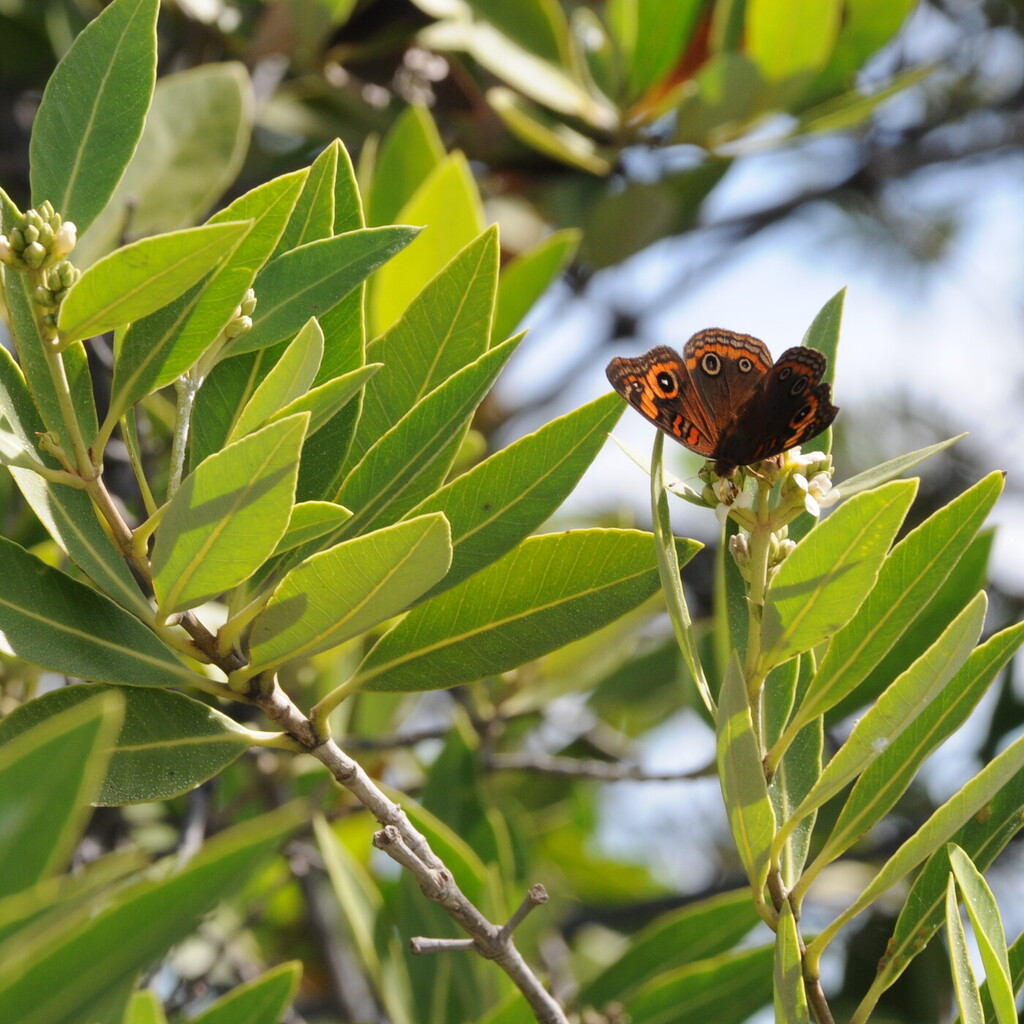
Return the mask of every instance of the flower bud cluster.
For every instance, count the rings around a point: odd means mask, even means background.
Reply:
[[[6,236],[0,236],[0,262],[19,270],[37,270],[52,267],[61,262],[73,249],[77,241],[77,230],[73,222],[64,220],[46,200],[38,208],[29,210],[19,215],[15,224]]]
[[[249,332],[253,325],[252,314],[255,310],[257,302],[254,290],[250,287],[241,302],[235,309],[230,320],[224,329],[224,336],[229,339],[235,339]]]
[[[33,291],[33,301],[44,310],[43,321],[48,327],[55,327],[57,311],[68,290],[82,274],[70,261],[63,259],[58,263],[42,271],[42,282]]]

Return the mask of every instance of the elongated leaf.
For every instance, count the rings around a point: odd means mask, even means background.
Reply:
[[[946,845],[939,845],[912,884],[870,990],[858,1010],[858,1019],[865,1019],[878,998],[903,972],[941,926],[944,918],[945,892],[950,869]],[[979,869],[985,869],[1020,831],[1020,816],[1024,806],[1024,768],[1009,778],[984,806],[983,812],[970,817],[947,837],[965,850]],[[1015,963],[1015,987],[1019,988],[1021,982],[1020,963],[1019,959]],[[1019,939],[1014,948],[1020,955],[1021,943]]]
[[[210,219],[212,224],[252,220],[253,227],[240,243],[202,284],[165,308],[132,324],[121,341],[115,366],[111,415],[118,417],[135,401],[169,383],[191,368],[217,339],[276,244],[302,184],[305,172],[299,171],[270,181],[248,192]]]
[[[994,532],[986,528],[971,540],[955,560],[949,574],[917,616],[907,624],[900,638],[857,688],[831,708],[826,719],[829,724],[840,721],[874,701],[883,690],[934,642],[951,620],[962,611],[968,600],[987,584],[989,563],[994,540]]]
[[[664,433],[658,430],[653,443],[650,476],[651,504],[659,575],[674,633],[685,663],[711,720],[716,721],[716,705],[705,676],[681,582],[680,569],[673,535],[663,470]]]
[[[143,623],[97,591],[38,560],[15,543],[0,537],[0,650],[65,675],[93,680],[138,685],[186,685],[195,678]]]
[[[656,979],[625,1004],[632,1024],[707,1024],[711,1020],[717,1024],[742,1024],[757,1010],[772,1000],[772,978],[773,946],[767,946],[701,960]]]
[[[532,249],[514,259],[503,268],[498,289],[492,336],[496,342],[509,336],[518,328],[529,311],[570,262],[580,242],[580,231],[573,229],[567,229],[553,233]]]
[[[101,788],[90,800],[99,805],[113,806],[167,799],[190,790],[216,775],[252,745],[252,736],[246,729],[212,707],[173,691],[153,688],[111,687],[101,684],[79,684],[55,690],[20,707],[0,721],[0,742],[5,742],[24,731],[98,695],[112,692],[119,695],[125,710],[119,733],[102,750],[110,758]]]
[[[639,605],[657,591],[658,577],[651,535],[627,530],[581,530],[530,538],[485,570],[418,607],[376,644],[362,663],[351,686],[377,690],[420,690],[448,687],[510,669],[582,637]],[[698,548],[694,542],[678,541],[680,562],[685,564]]]
[[[988,988],[996,1013],[998,1024],[1017,1024],[1017,1014],[1005,939],[1000,912],[994,896],[981,874],[964,851],[952,843],[948,852],[953,874],[964,897],[964,905],[968,912],[985,969]],[[965,1023],[968,1018],[961,1012]],[[984,1013],[978,1018],[984,1021]]]
[[[443,143],[428,109],[422,105],[414,104],[405,108],[392,124],[379,149],[367,202],[367,222],[373,225],[392,223],[399,219],[399,212],[445,156]]]
[[[323,332],[315,318],[311,318],[298,333],[257,388],[233,425],[228,438],[229,443],[239,439],[265,423],[270,417],[284,406],[307,393],[317,373],[323,356],[324,346]]]
[[[355,462],[429,392],[484,354],[489,347],[493,309],[498,275],[498,241],[496,227],[489,228],[460,251],[411,302],[401,317],[379,338],[367,345],[367,359],[385,364],[367,389],[350,456]]]
[[[819,718],[799,732],[771,778],[769,793],[777,821],[787,821],[809,793],[821,774],[824,743],[824,722]],[[811,845],[816,813],[812,813],[803,818],[800,824],[788,834],[779,854],[779,869],[783,884],[789,890],[796,886],[804,872],[805,863]]]
[[[826,65],[839,31],[843,6],[840,0],[748,0],[745,9],[745,52],[752,56],[768,81],[782,81],[801,74],[818,71]]]
[[[0,790],[4,795],[4,840],[0,847],[0,897],[18,893],[64,869],[85,825],[88,806],[98,793],[104,774],[109,747],[121,721],[122,707],[116,696],[103,696],[80,708],[56,716],[19,736],[0,721]]]
[[[816,861],[821,866],[828,864],[883,818],[911,783],[924,759],[963,723],[1024,640],[1024,623],[1019,623],[992,636],[973,651],[940,697],[928,703],[917,717],[914,724],[885,749],[858,779]],[[819,867],[812,867],[811,874],[816,875]]]
[[[466,159],[460,152],[443,159],[396,216],[399,223],[426,226],[413,245],[375,275],[368,303],[369,323],[372,334],[381,334],[404,312],[409,303],[456,254],[484,230],[485,224],[480,198]]]
[[[27,941],[19,935],[0,945],[0,1001],[9,1020],[25,1024],[80,1024],[84,1020],[107,1020],[113,999],[123,996],[137,974],[193,929],[202,916],[220,900],[234,894],[300,820],[300,812],[293,807],[254,820],[223,833],[209,841],[185,871],[162,881],[146,881],[120,891],[111,905],[98,912],[92,905],[52,921]]]
[[[321,151],[308,170],[301,193],[274,255],[279,255],[310,242],[330,237],[334,234],[335,188],[339,159],[339,151],[344,151],[337,139]]]
[[[769,868],[769,854],[776,827],[775,815],[767,791],[759,742],[754,732],[743,673],[735,654],[728,665],[719,698],[717,721],[717,759],[722,790],[733,838],[755,897],[760,900]]]
[[[194,226],[237,178],[251,135],[255,107],[248,69],[240,62],[222,60],[159,76],[139,143],[114,193],[85,233],[80,235],[74,256],[76,264],[86,268],[124,241]]]
[[[36,206],[46,199],[83,233],[111,196],[139,140],[154,88],[157,59],[156,34],[158,0],[115,0],[80,33],[50,78],[34,120],[30,148],[32,195]]]
[[[956,894],[954,877],[951,875],[948,881],[946,893],[946,932],[949,949],[953,980],[961,1021],[965,1024],[984,1024],[984,1015],[976,979],[970,963],[965,932],[960,917]]]
[[[298,985],[302,971],[301,962],[296,960],[281,964],[232,990],[207,1009],[192,1019],[191,1024],[276,1024],[285,1016]]]
[[[157,994],[150,989],[133,992],[130,1001],[125,1013],[123,1024],[168,1024]]]
[[[226,258],[252,228],[251,222],[229,222],[204,226],[145,239],[128,245],[105,257],[86,271],[67,293],[58,313],[58,327],[63,345],[87,338],[146,316],[175,299]]]
[[[391,1020],[397,1024],[413,1024],[408,1012],[411,1002],[409,977],[404,969],[402,953],[393,935],[383,956],[378,950],[376,942],[384,907],[378,884],[350,853],[321,816],[317,816],[313,822],[317,842],[330,880],[362,965],[374,986],[375,993]]]
[[[892,647],[902,640],[909,624],[925,606],[955,566],[959,555],[980,527],[1002,490],[1002,473],[992,473],[913,530],[895,546],[880,570],[877,583],[856,614],[833,639],[795,720],[794,729],[824,713],[854,690]]]
[[[450,529],[443,515],[435,512],[341,543],[304,561],[283,578],[264,610],[255,621],[251,637],[251,664],[243,671],[242,678],[277,666],[292,658],[305,657],[337,645],[403,610],[447,572],[451,559]]]
[[[581,1005],[603,1006],[613,1000],[620,1001],[657,975],[680,966],[679,950],[685,950],[688,962],[718,955],[730,949],[755,927],[759,920],[747,889],[711,897],[660,917],[631,939],[626,952],[581,989],[579,1000]]]
[[[462,435],[474,411],[521,340],[520,335],[492,349],[447,380],[423,399],[373,445],[348,476],[335,499],[354,511],[353,519],[345,526],[348,532],[361,531],[400,518],[432,491],[448,471]]]
[[[575,486],[604,443],[607,434],[626,408],[617,395],[607,395],[548,424],[489,457],[426,498],[408,514],[418,515],[434,511],[444,512],[452,527],[453,559],[449,573],[423,597],[429,597],[453,586],[498,559],[550,517]]]
[[[786,899],[780,912],[775,947],[774,980],[774,1003],[776,1020],[792,1024],[810,1024],[810,1017],[803,980],[803,967],[800,948],[800,939],[791,904]]]
[[[93,505],[84,491],[51,484],[34,472],[12,469],[11,473],[23,495],[52,538],[76,565],[105,593],[119,604],[140,616],[149,616],[150,608],[121,555],[100,523]],[[7,350],[0,345],[0,406],[4,420],[21,443],[35,451],[37,435],[44,430],[20,372]]]
[[[891,685],[857,723],[846,741],[825,767],[818,781],[794,813],[794,820],[830,799],[888,748],[933,700],[937,699],[969,655],[980,634],[983,624],[987,602],[983,592],[978,594],[949,626],[931,648]]]
[[[1001,752],[930,816],[928,820],[890,857],[850,907],[829,924],[808,946],[811,955],[818,955],[841,927],[877,899],[939,848],[982,809],[986,807],[986,819],[990,812],[986,806],[1013,780],[1017,785],[1008,796],[1018,815],[1024,804],[1021,786],[1021,774],[1024,769],[1024,737],[1020,737]],[[985,836],[997,836],[1003,823],[1001,819],[994,824],[985,823]],[[957,843],[965,848],[976,862],[984,863],[961,838]],[[925,933],[915,934],[915,942]],[[1019,817],[1015,827],[1019,831]]]
[[[287,550],[309,542],[334,531],[352,515],[351,511],[332,502],[311,501],[296,504],[293,508],[287,531],[279,543],[274,554],[279,554]]]
[[[941,442],[914,451],[887,461],[854,476],[841,481],[834,486],[845,497],[851,497],[864,491],[872,490],[899,477],[931,457],[947,449],[967,435],[961,434]]]
[[[372,363],[327,381],[296,398],[270,417],[269,422],[274,422],[297,413],[309,413],[310,417],[307,440],[332,421],[339,411],[345,407],[351,400],[359,395],[366,382],[380,370],[382,363]]]
[[[760,665],[768,669],[794,654],[803,652],[826,640],[852,617],[874,584],[888,550],[916,493],[916,481],[896,481],[843,503],[830,517],[816,526],[784,562],[769,586],[763,618],[763,648]]]
[[[301,414],[267,426],[210,457],[182,482],[161,521],[152,555],[154,589],[164,615],[202,603],[245,580],[271,555],[286,531],[294,501],[298,459],[307,424],[307,415]]]
[[[293,336],[311,316],[321,317],[336,306],[374,271],[390,260],[416,238],[419,232],[415,227],[390,226],[357,230],[308,243],[281,255],[268,264],[257,277],[254,287],[259,298],[252,329],[233,343],[229,350],[232,356],[269,347]]]

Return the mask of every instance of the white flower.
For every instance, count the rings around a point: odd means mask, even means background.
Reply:
[[[57,259],[65,257],[74,249],[77,242],[77,228],[73,221],[64,221],[56,233],[51,250],[52,258]]]

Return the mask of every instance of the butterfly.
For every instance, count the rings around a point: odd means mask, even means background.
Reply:
[[[765,343],[751,336],[711,327],[694,334],[685,345],[682,356],[669,347],[659,345],[638,358],[614,358],[605,370],[614,389],[647,419],[690,450],[715,461],[714,472],[720,477],[731,477],[737,469],[788,450],[816,436],[832,423],[839,409],[831,404],[830,384],[821,381],[827,367],[826,357],[816,350],[800,346],[787,349],[775,363]]]

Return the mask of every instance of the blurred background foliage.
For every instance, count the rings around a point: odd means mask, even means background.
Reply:
[[[610,355],[661,341],[657,319],[668,301],[742,262],[781,225],[816,223],[808,264],[840,245],[913,297],[941,285],[949,253],[977,230],[971,193],[985,177],[935,191],[940,176],[981,168],[1020,184],[1024,135],[1024,4],[1019,0],[373,0],[174,0],[163,5],[160,21],[161,76],[144,160],[134,165],[106,217],[85,236],[75,259],[86,264],[119,239],[183,227],[260,181],[309,162],[331,139],[341,138],[367,183],[371,166],[394,166],[396,180],[365,195],[369,224],[403,220],[413,185],[463,153],[508,260],[538,245],[565,273],[534,322],[540,341],[524,351],[519,376],[531,386],[498,388],[477,422],[481,446],[499,446],[579,400],[578,388],[604,389],[600,371]],[[601,1003],[600,977],[641,927],[740,883],[713,776],[713,744],[696,711],[667,627],[651,608],[536,664],[468,688],[419,696],[376,694],[347,703],[347,746],[374,775],[420,802],[467,891],[491,910],[515,905],[526,885],[542,880],[555,898],[523,925],[524,944],[562,998]],[[133,843],[161,853],[303,793],[318,796],[329,824],[299,841],[259,880],[237,914],[220,914],[154,976],[168,1004],[186,1010],[267,964],[299,958],[306,969],[297,1005],[308,1021],[402,1019],[445,1022],[480,1019],[508,995],[496,973],[473,957],[405,958],[400,945],[411,934],[450,934],[450,925],[409,885],[369,856],[372,822],[327,783],[318,765],[264,751],[242,761],[186,799],[94,814],[82,857]],[[55,62],[102,5],[94,0],[0,0],[0,178],[16,203],[27,204],[28,135],[36,103]],[[885,395],[888,431],[877,430],[877,407],[839,426],[839,451],[857,468],[962,429],[939,404],[903,391]],[[645,522],[642,482],[622,458],[565,517]],[[894,846],[950,788],[926,772],[899,807],[887,834],[870,835],[846,862],[856,874]],[[936,1020],[946,999],[943,969],[922,956],[892,993],[888,1020]],[[961,766],[992,754],[1024,718],[1010,678],[957,753]],[[855,999],[874,970],[889,923],[874,915],[863,922],[828,982]],[[920,518],[981,475],[978,445],[966,445],[927,479]],[[286,682],[308,704],[340,681],[345,655],[321,657]],[[386,905],[396,957],[409,979],[395,986],[363,929]],[[1021,617],[1019,578],[1004,569],[990,628]],[[3,710],[52,682],[6,664]],[[31,543],[31,524],[5,481],[2,492],[6,534]],[[704,555],[686,570],[700,610],[709,608],[711,558]],[[661,968],[711,954],[690,931],[693,948],[663,948]],[[892,372],[875,349],[864,386],[909,372],[902,360]],[[745,293],[732,299],[744,322],[721,324],[759,333]],[[824,879],[819,900],[844,902],[844,882]],[[827,295],[800,298],[796,320],[805,324]],[[1005,299],[1019,311],[1010,366],[1019,367],[1021,291]],[[676,324],[675,344],[707,323]],[[508,308],[509,330],[528,311]]]

